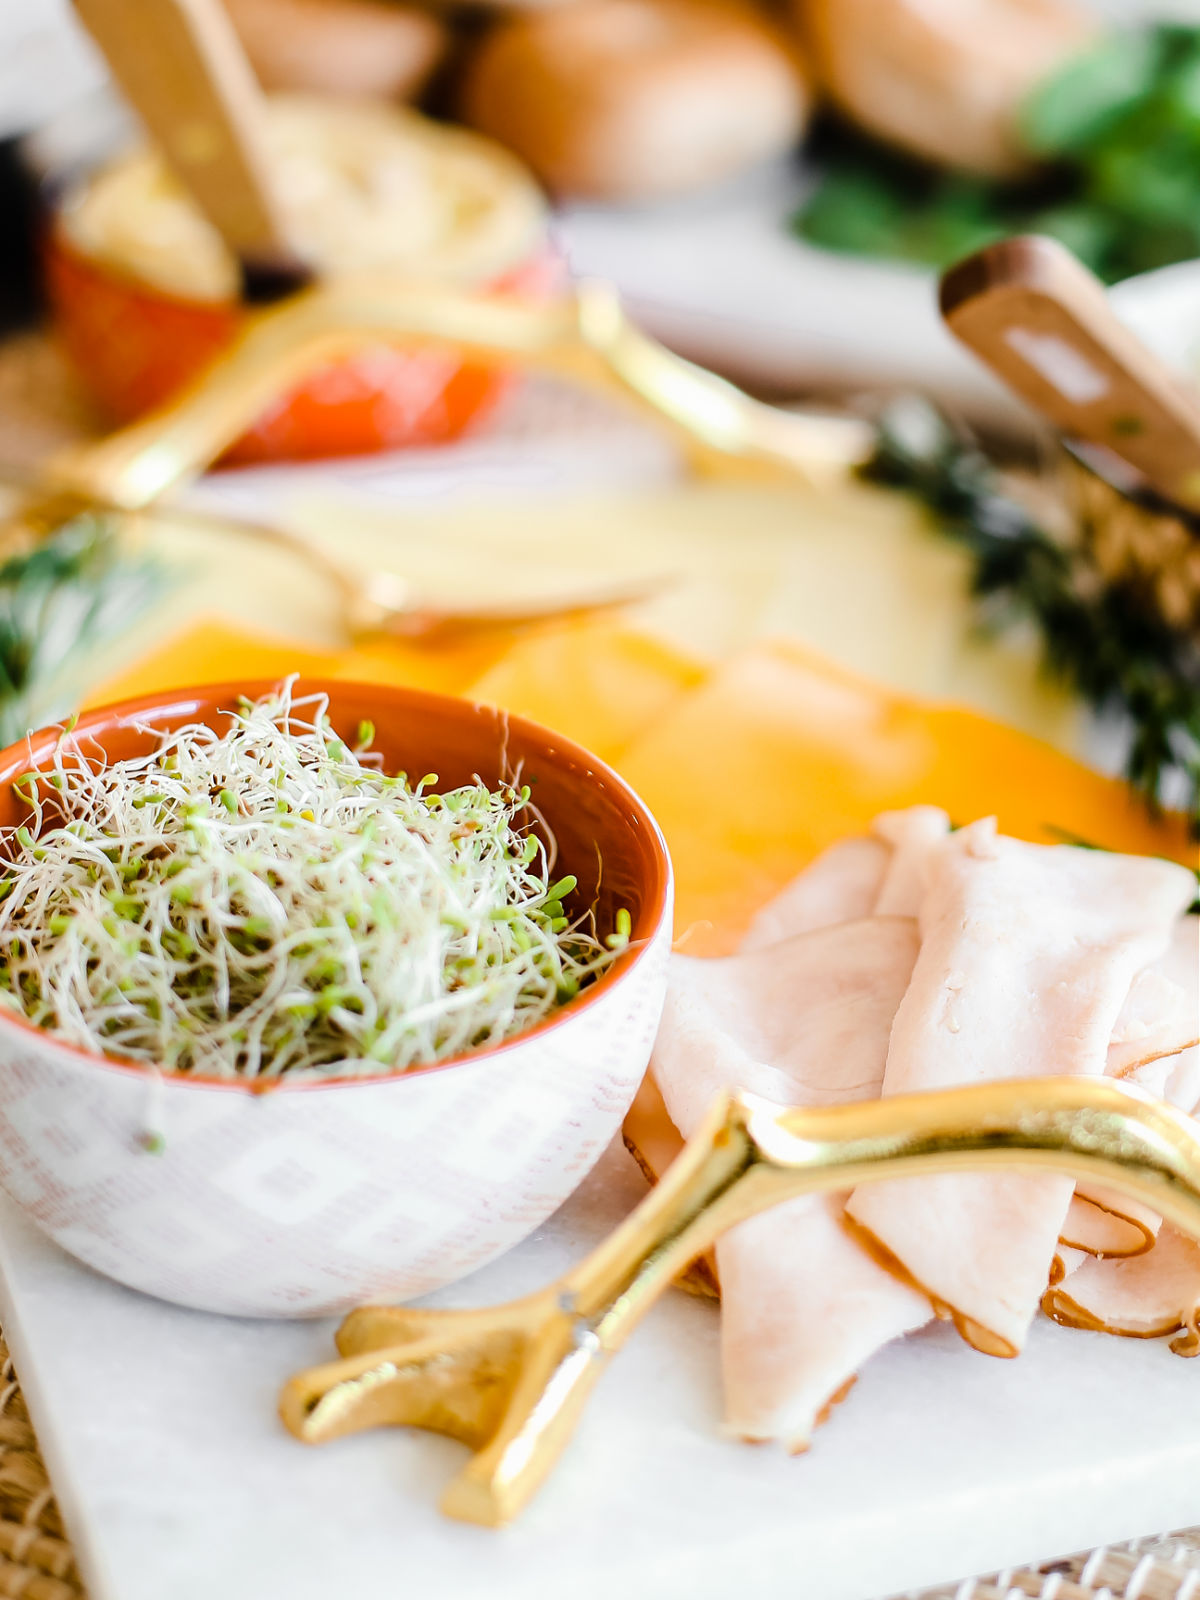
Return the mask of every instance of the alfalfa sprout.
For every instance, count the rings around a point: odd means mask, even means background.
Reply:
[[[605,969],[628,940],[628,914],[607,939],[598,938],[591,913],[569,916],[564,902],[577,885],[570,875],[553,881],[555,847],[518,778],[493,790],[480,781],[438,793],[435,776],[386,775],[371,748],[375,729],[363,723],[350,743],[333,730],[325,698],[294,698],[290,681],[266,699],[240,702],[223,733],[197,722],[160,736],[151,754],[107,765],[64,728],[50,762],[18,781],[30,818],[8,834],[0,881],[0,999],[33,1023],[86,1049],[180,1073],[231,1079],[366,1077],[422,1066],[507,1040],[541,1021]]]

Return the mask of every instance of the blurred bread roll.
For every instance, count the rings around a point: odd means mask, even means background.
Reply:
[[[224,0],[236,30],[263,86],[270,90],[314,92],[337,96],[407,99],[417,96],[444,55],[448,36],[442,23],[425,11],[372,0]]]
[[[820,84],[842,111],[873,134],[938,164],[1002,178],[1019,172],[1029,163],[1016,132],[1020,104],[1036,84],[1089,44],[1097,32],[1097,21],[1067,0],[789,0]]]
[[[467,121],[517,152],[550,188],[562,194],[608,200],[649,200],[717,183],[745,167],[790,149],[805,128],[811,99],[796,55],[768,24],[746,8],[718,0],[578,0],[575,4],[512,16],[485,37],[467,68],[461,104]]]

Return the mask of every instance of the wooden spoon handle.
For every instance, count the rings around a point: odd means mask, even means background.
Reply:
[[[264,99],[228,18],[216,0],[73,0],[77,13],[99,45],[124,93],[203,211],[250,274],[291,276],[297,269],[274,189],[266,135]]]
[[[1072,438],[1107,448],[1135,468],[1160,495],[1193,508],[1200,505],[1200,393],[1163,362],[1118,320],[1102,284],[1065,247],[1047,238],[1027,235],[990,246],[947,271],[940,286],[941,312],[952,331],[1022,398]]]

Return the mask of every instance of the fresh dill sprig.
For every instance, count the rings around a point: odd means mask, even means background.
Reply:
[[[997,627],[1032,623],[1037,630],[1044,670],[1100,714],[1122,716],[1131,731],[1124,775],[1152,809],[1161,809],[1170,788],[1177,785],[1194,831],[1200,835],[1200,648],[1195,638],[1165,621],[1146,592],[1132,581],[1115,582],[1100,570],[1085,541],[1063,542],[1042,528],[1028,510],[1002,491],[995,469],[975,446],[962,438],[927,402],[906,399],[891,406],[881,419],[875,454],[863,471],[867,479],[911,493],[933,513],[940,531],[966,551],[972,565],[969,590],[984,608],[984,620]]]
[[[128,626],[160,591],[163,576],[151,561],[127,555],[121,550],[113,518],[88,512],[65,522],[32,550],[13,555],[0,566],[0,745],[6,746],[65,712],[74,696],[70,675],[87,653]]]

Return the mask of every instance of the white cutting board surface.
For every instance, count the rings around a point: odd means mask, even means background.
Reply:
[[[716,1308],[670,1290],[605,1376],[561,1465],[523,1519],[499,1533],[445,1521],[435,1509],[442,1486],[465,1458],[462,1446],[414,1431],[383,1431],[315,1449],[295,1443],[274,1418],[275,1393],[291,1370],[331,1357],[331,1323],[240,1322],[170,1307],[116,1287],[75,1264],[0,1204],[0,1316],[93,1600],[328,1600],[360,1595],[485,1600],[562,1596],[575,1600],[725,1600],[734,1593],[772,1600],[859,1600],[1200,1521],[1200,1364],[1173,1358],[1162,1344],[1121,1341],[1040,1324],[1023,1359],[1005,1363],[974,1354],[940,1325],[889,1350],[872,1364],[807,1456],[794,1458],[720,1437]],[[645,1187],[623,1151],[615,1147],[568,1206],[511,1255],[435,1300],[460,1306],[509,1299],[559,1274],[634,1205]]]
[[[290,1372],[332,1356],[331,1324],[241,1323],[169,1307],[121,1289],[74,1265],[0,1198],[0,1316],[93,1600],[340,1600],[362,1595],[447,1600],[613,1600],[730,1600],[861,1600],[1200,1521],[1200,1362],[1183,1362],[1161,1347],[1041,1327],[1021,1363],[988,1361],[938,1327],[879,1357],[804,1459],[721,1438],[716,1309],[671,1292],[606,1375],[567,1457],[527,1516],[499,1535],[442,1520],[435,1504],[464,1451],[447,1440],[410,1432],[369,1435],[313,1451],[294,1442],[275,1420],[275,1394]],[[205,492],[254,515],[308,512],[320,528],[348,526],[332,509],[343,503],[365,559],[385,554],[432,586],[448,563],[488,572],[489,546],[559,570],[566,500],[516,500],[508,522],[469,540],[470,505],[438,535],[435,504],[486,481],[493,520],[509,490],[594,492],[595,470],[664,497],[637,518],[596,505],[572,512],[571,571],[581,585],[608,569],[624,539],[661,567],[685,566],[701,593],[740,594],[729,564],[728,527],[738,527],[737,556],[777,598],[742,630],[787,626],[858,667],[921,692],[970,696],[1013,719],[1034,708],[1014,686],[1013,663],[986,656],[968,673],[960,574],[913,519],[868,499],[757,509],[755,529],[714,489],[704,502],[670,500],[671,462],[595,418],[603,449],[574,413],[564,415],[556,454],[538,423],[536,452],[514,448],[521,418],[454,451],[301,472],[222,475]],[[464,1306],[512,1298],[560,1274],[636,1204],[644,1185],[622,1150],[615,1149],[566,1209],[511,1255],[443,1297]],[[285,575],[240,550],[241,603],[260,624],[321,639],[328,602],[287,610]],[[839,603],[837,639],[818,632],[820,598],[838,573],[854,578],[858,627]],[[695,605],[680,636],[695,640]]]

